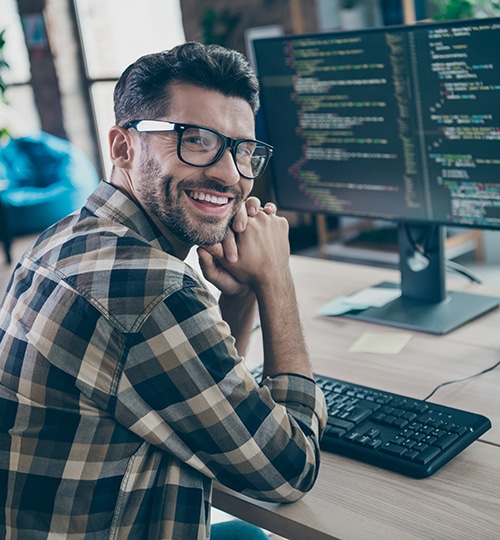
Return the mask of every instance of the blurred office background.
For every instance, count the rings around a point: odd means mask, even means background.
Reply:
[[[110,169],[107,144],[107,130],[113,124],[112,91],[116,80],[125,67],[142,54],[168,48],[187,40],[217,43],[237,49],[251,57],[251,39],[262,35],[308,33],[410,23],[427,19],[480,17],[500,14],[499,1],[474,0],[140,0],[0,0],[0,85],[5,84],[4,99],[0,99],[0,146],[10,138],[23,136],[40,130],[69,140],[84,152],[93,164],[101,178],[108,177]],[[290,214],[292,250],[318,257],[317,221],[313,216]],[[500,263],[500,246],[497,232],[481,231],[481,257],[477,256],[477,246],[465,249],[464,256],[472,251],[472,263],[488,263],[496,276],[496,265]],[[272,185],[267,173],[263,181],[256,185],[256,194],[264,199],[272,198]],[[333,219],[328,225],[334,229],[341,227],[343,222]]]

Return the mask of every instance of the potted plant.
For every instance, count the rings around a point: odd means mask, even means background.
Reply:
[[[432,16],[433,20],[454,20],[488,16],[498,16],[500,13],[500,0],[431,0],[434,7],[434,12]]]
[[[8,105],[8,101],[5,95],[7,85],[3,77],[3,73],[9,66],[5,59],[4,51],[5,41],[5,30],[1,30],[0,33],[0,107]],[[0,124],[0,142],[4,137],[9,135],[8,129]]]

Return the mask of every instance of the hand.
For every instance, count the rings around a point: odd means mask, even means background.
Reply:
[[[266,204],[267,208],[261,209],[247,219],[245,230],[235,235],[234,239],[238,255],[237,262],[228,262],[221,244],[199,249],[200,264],[205,277],[221,290],[219,304],[223,318],[230,326],[239,354],[245,356],[258,308],[265,354],[264,363],[264,374],[269,375],[287,372],[296,373],[312,378],[312,374],[301,326],[294,286],[289,264],[290,250],[287,220],[276,215],[276,206]]]
[[[230,296],[249,294],[250,290],[249,287],[235,278],[228,270],[221,265],[220,260],[225,258],[222,243],[216,246],[206,247],[198,247],[197,251],[199,259],[199,264],[205,278],[221,291],[221,293]]]
[[[198,249],[200,264],[205,277],[224,293],[228,295],[247,293],[249,284],[253,290],[253,285],[261,281],[278,279],[282,272],[288,269],[289,246],[288,237],[288,224],[285,219],[276,216],[276,207],[272,202],[257,211],[254,216],[247,216],[245,230],[234,236],[235,250],[238,256],[235,262],[228,260],[226,249],[222,244]]]
[[[255,217],[259,211],[263,211],[268,214],[276,214],[277,210],[276,205],[271,202],[266,203],[263,208],[261,205],[261,201],[256,197],[249,197],[236,213],[233,218],[231,227],[222,243],[222,246],[225,258],[230,262],[235,263],[238,259],[238,252],[236,238],[236,234],[243,232],[246,228],[249,217]]]
[[[233,217],[231,227],[228,231],[226,237],[223,242],[209,249],[198,248],[197,252],[199,257],[200,266],[203,272],[204,276],[222,292],[229,295],[234,295],[245,291],[246,287],[233,278],[220,264],[216,258],[225,258],[230,262],[236,262],[238,259],[238,250],[236,240],[236,234],[244,231],[247,225],[249,217],[255,216],[261,207],[261,201],[256,197],[249,197],[236,213]]]

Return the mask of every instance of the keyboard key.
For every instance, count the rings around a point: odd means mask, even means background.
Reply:
[[[452,433],[441,436],[435,443],[436,446],[442,449],[446,448],[456,440],[458,439],[458,435],[454,433]]]
[[[333,427],[337,427],[345,430],[349,430],[353,428],[355,424],[346,420],[341,419],[333,417],[329,417],[327,421],[328,425]]]
[[[328,436],[332,437],[339,438],[346,434],[347,432],[346,430],[341,428],[335,427],[327,427],[325,433],[329,435]]]
[[[424,465],[428,463],[435,457],[440,454],[440,449],[436,447],[430,446],[420,452],[415,458],[416,463],[424,464]]]
[[[393,444],[394,443],[386,443],[381,449],[382,452],[393,455],[398,456],[400,456],[406,452],[406,448],[402,446]]]
[[[408,422],[406,419],[402,418],[396,418],[396,420],[391,424],[399,428],[401,428],[405,427],[408,423]]]
[[[379,439],[373,439],[368,442],[367,442],[365,446],[368,448],[372,449],[370,450],[375,450],[381,446],[383,444],[381,440]]]
[[[347,412],[349,413],[347,417],[348,420],[355,423],[359,423],[360,422],[372,414],[372,409],[362,408],[364,407],[355,406],[349,411]]]
[[[417,451],[413,450],[409,449],[411,450],[407,450],[402,456],[404,459],[409,460],[414,460],[419,454]]]

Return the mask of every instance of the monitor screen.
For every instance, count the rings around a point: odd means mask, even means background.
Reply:
[[[275,146],[271,169],[277,202],[282,209],[325,214],[392,220],[400,224],[400,250],[414,247],[424,238],[435,236],[428,244],[442,258],[439,225],[500,229],[500,47],[500,19],[477,19],[473,20],[279,37],[256,40],[254,46],[257,73],[260,79],[264,121],[268,141]],[[441,281],[442,262],[437,260],[438,277],[432,282]],[[442,289],[433,304],[449,297]],[[406,281],[415,283],[419,278],[412,276]]]

